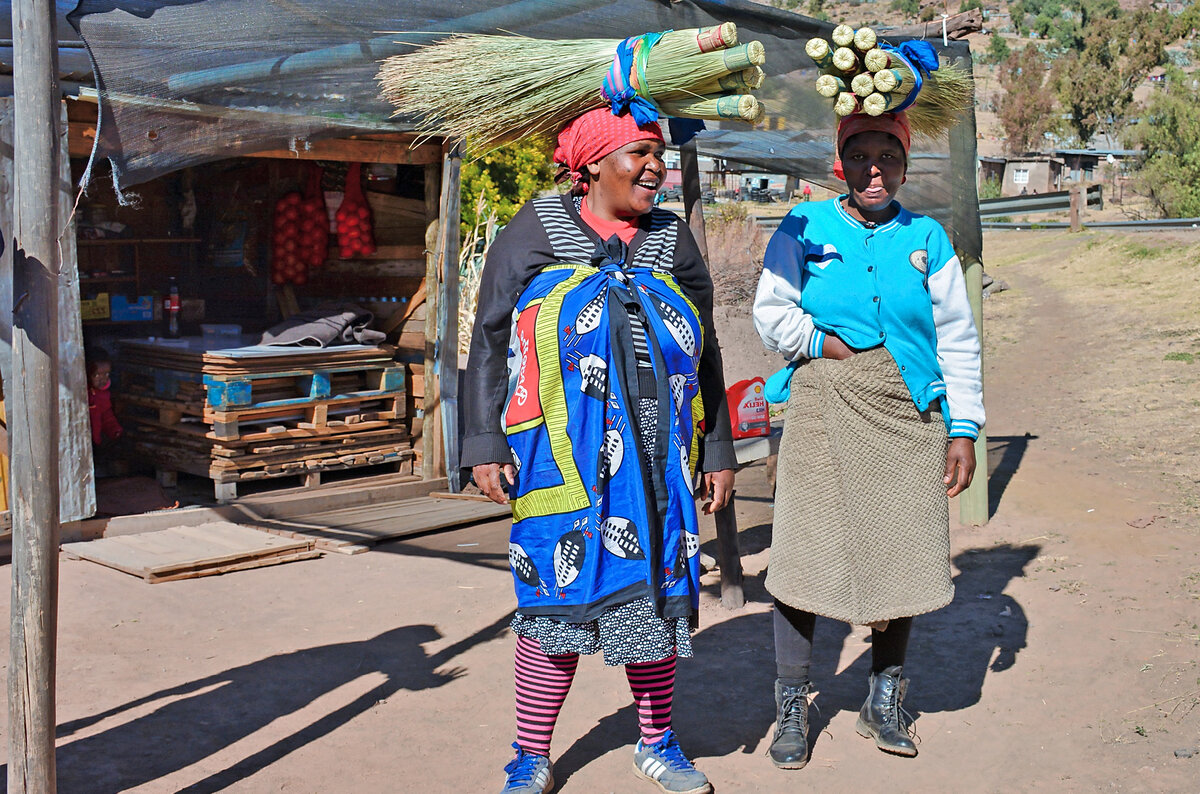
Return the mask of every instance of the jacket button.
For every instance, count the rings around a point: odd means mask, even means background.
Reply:
[[[873,302],[878,303],[880,299],[878,298],[880,297],[876,296],[874,297],[873,298]]]
[[[867,268],[867,272],[873,272],[874,268],[873,266],[868,266]]]
[[[884,339],[885,338],[885,334],[884,332],[880,332],[879,337],[880,339]]]

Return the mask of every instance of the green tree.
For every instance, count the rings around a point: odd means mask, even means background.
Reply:
[[[1122,13],[1110,0],[1086,0],[1081,5],[1080,45],[1061,54],[1054,63],[1054,81],[1060,103],[1069,114],[1068,126],[1081,145],[1085,145],[1097,131],[1103,129],[1118,135],[1127,123],[1127,116],[1133,104],[1133,89],[1143,81],[1152,69],[1168,61],[1165,47],[1181,35],[1183,21],[1164,11],[1155,11],[1146,6]]]
[[[499,223],[507,223],[525,202],[553,186],[554,171],[545,142],[523,142],[499,148],[476,159],[464,159],[461,171],[461,193],[462,233],[467,235],[481,219],[475,217],[480,195],[484,196],[487,207],[495,212]]]
[[[891,10],[900,12],[907,18],[916,18],[920,11],[920,7],[919,0],[892,0],[889,6]]]
[[[995,64],[1001,64],[1011,55],[1011,49],[1004,37],[993,31],[989,37],[989,43],[985,53],[985,57],[987,62]]]
[[[1027,47],[1022,50],[1012,52],[999,69],[999,80],[1004,92],[998,112],[999,119],[1007,137],[1006,150],[1012,154],[1021,154],[1030,151],[1045,132],[1051,131],[1057,122],[1052,114],[1054,107],[1054,94],[1046,78],[1046,71],[1042,55],[1036,48]]]
[[[1125,138],[1128,144],[1142,148],[1144,153],[1141,168],[1133,178],[1139,190],[1149,196],[1166,217],[1200,217],[1200,105],[1195,101],[1200,80],[1171,66],[1167,71],[1166,86],[1152,94],[1139,122],[1130,128]]]

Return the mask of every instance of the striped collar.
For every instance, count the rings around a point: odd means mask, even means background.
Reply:
[[[877,233],[884,231],[890,231],[899,226],[900,221],[907,211],[904,207],[893,199],[893,203],[899,208],[897,214],[886,223],[872,228],[850,215],[842,204],[842,200],[848,197],[848,194],[841,194],[833,200],[837,214],[849,225],[860,232]]]

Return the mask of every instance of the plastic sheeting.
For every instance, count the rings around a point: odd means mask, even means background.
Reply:
[[[102,112],[96,154],[111,159],[118,191],[181,167],[269,148],[292,147],[325,137],[372,131],[409,129],[413,118],[391,119],[392,109],[378,97],[375,75],[381,58],[410,49],[404,44],[427,43],[452,32],[508,32],[543,38],[620,38],[648,31],[704,26],[724,21],[737,22],[742,40],[758,39],[766,45],[768,81],[761,93],[768,113],[768,130],[731,126],[702,133],[697,142],[702,153],[835,187],[840,184],[831,173],[834,115],[811,87],[817,71],[802,49],[809,37],[829,34],[832,25],[743,0],[521,0],[509,4],[476,0],[379,3],[374,0],[83,0],[69,17],[93,56]],[[931,214],[951,227],[959,248],[978,257],[978,220],[974,184],[974,118],[947,141],[918,143],[902,199],[909,208]],[[962,59],[970,67],[966,44],[936,45],[949,57]]]

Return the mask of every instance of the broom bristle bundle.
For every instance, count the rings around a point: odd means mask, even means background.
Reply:
[[[847,90],[846,82],[840,78],[833,75],[826,74],[818,77],[815,84],[817,92],[822,96],[829,98],[834,98],[839,94]]]
[[[694,99],[662,102],[660,106],[668,115],[681,118],[699,118],[736,119],[753,122],[760,119],[763,112],[760,104],[754,96],[746,94],[740,95],[712,95],[698,97]]]
[[[814,38],[806,42],[806,51],[826,74],[818,77],[815,86],[820,95],[835,98],[834,111],[840,117],[861,111],[876,115],[899,108],[908,100],[917,82],[911,66],[897,55],[878,46],[878,37],[869,27],[856,30],[840,24],[831,36],[835,49],[824,39]],[[959,67],[946,65],[922,76],[922,87],[906,110],[913,134],[932,139],[939,138],[958,122],[960,114],[972,106],[974,93],[971,75]],[[850,45],[862,52],[861,58]],[[828,74],[835,70],[841,74]]]
[[[832,60],[833,66],[844,73],[851,75],[857,71],[859,66],[859,62],[858,57],[853,50],[847,47],[840,47],[833,53]]]
[[[831,35],[831,39],[836,46],[840,47],[849,47],[854,41],[855,29],[849,26],[843,24],[835,27]]]
[[[864,65],[869,71],[876,72],[888,68],[891,64],[891,59],[888,52],[877,47],[866,52],[863,59]]]
[[[837,96],[834,105],[834,111],[840,117],[848,116],[858,111],[861,106],[861,99],[854,94],[849,92],[843,92]]]
[[[904,70],[907,74],[903,73],[897,68],[880,70],[873,75],[873,83],[877,91],[884,93],[890,93],[894,91],[902,91],[907,92],[911,86],[911,72]]]
[[[696,40],[700,52],[706,52],[730,47],[738,44],[736,24],[727,22],[719,25],[699,29],[696,33]]]
[[[863,27],[854,32],[853,43],[856,49],[863,53],[870,51],[875,47],[877,40],[877,36],[873,29],[867,27]]]
[[[521,138],[554,134],[568,121],[589,110],[609,104],[600,91],[620,41],[603,39],[550,41],[517,36],[459,34],[407,54],[385,58],[378,75],[383,95],[399,112],[421,114],[417,131],[466,139],[474,152],[484,151]],[[726,47],[737,40],[736,25],[726,23],[712,28],[666,32],[639,60],[640,65],[626,78],[641,95],[660,101],[667,96],[690,104],[692,118],[757,118],[763,112],[755,99],[744,92],[762,83],[765,51],[760,41]],[[716,96],[733,89],[737,94]]]
[[[867,72],[863,72],[854,76],[851,82],[851,90],[857,95],[861,97],[865,97],[875,92],[875,83],[871,74]]]
[[[904,97],[893,94],[873,93],[863,99],[862,103],[863,111],[869,115],[873,116],[877,116],[899,105]]]
[[[805,51],[813,60],[820,69],[828,68],[832,63],[832,51],[828,42],[821,38],[812,38],[805,44]]]

